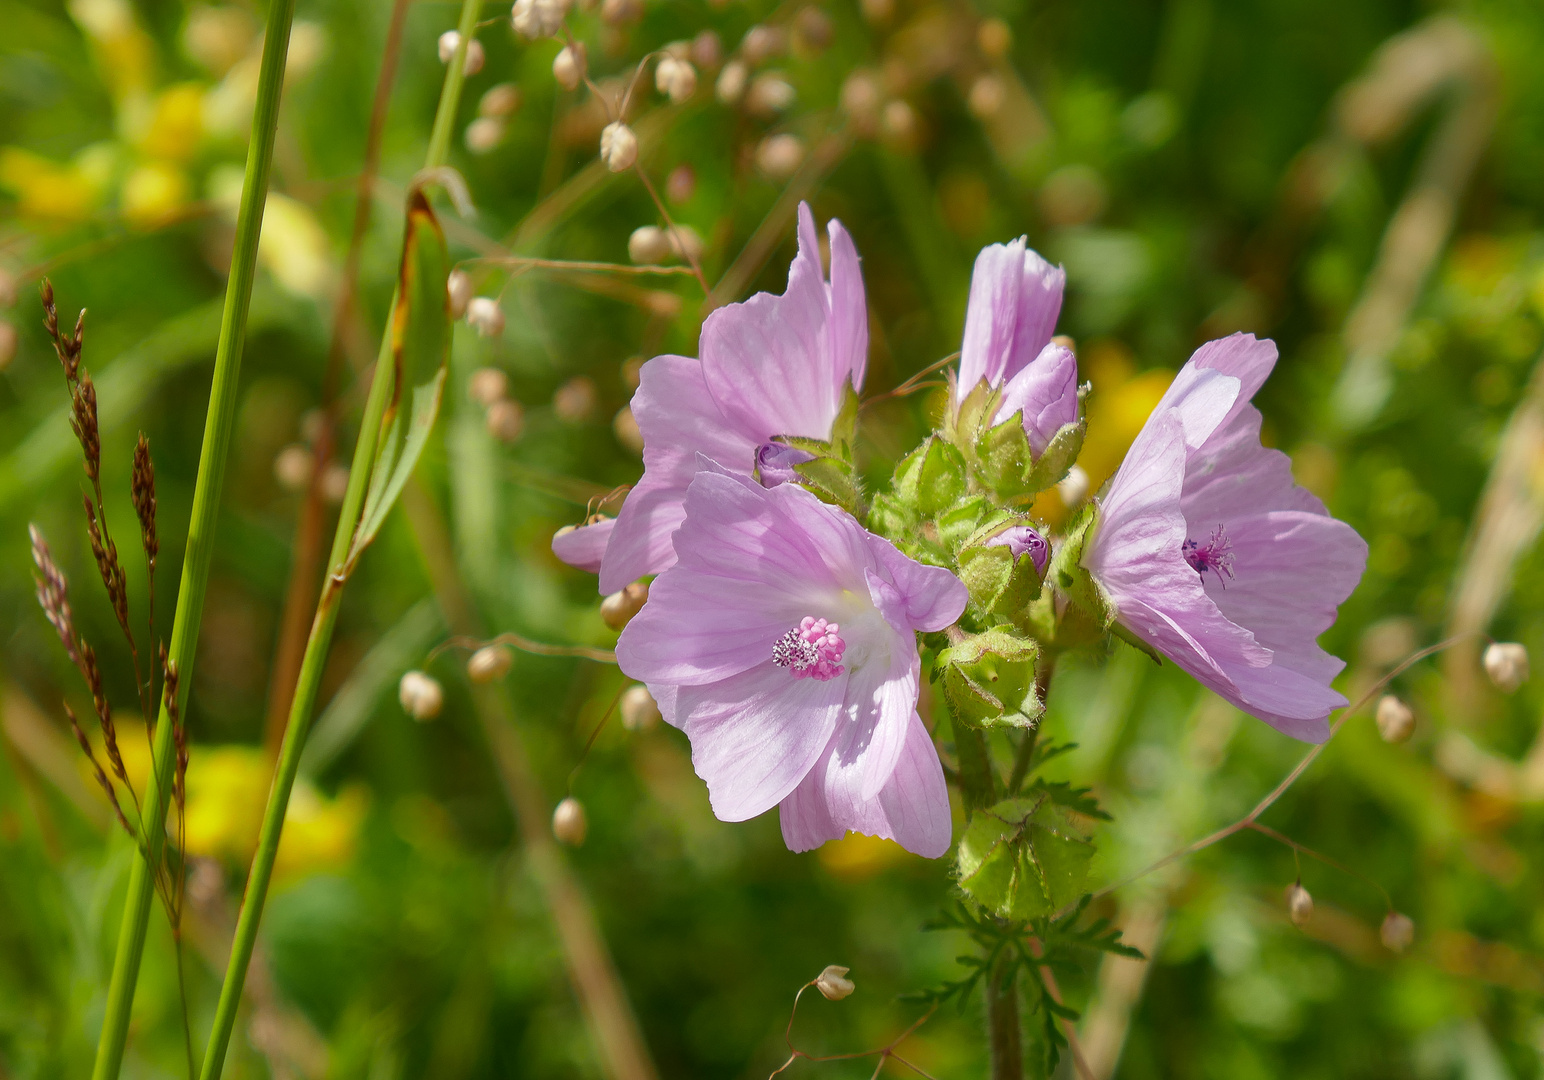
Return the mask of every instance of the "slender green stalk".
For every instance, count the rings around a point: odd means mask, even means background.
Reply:
[[[389,325],[383,338],[365,408],[329,561],[328,576],[320,597],[302,663],[232,945],[232,950],[201,1072],[202,1080],[216,1080],[221,1075],[272,875],[290,795],[297,774],[348,572],[349,554],[376,455],[383,413],[392,391],[394,376]],[[481,0],[463,0],[459,29],[462,42],[448,67],[430,141],[425,168],[444,165],[459,103],[467,45],[474,35]]]
[[[179,672],[179,714],[183,714],[190,685],[237,398],[240,367],[273,151],[295,0],[271,0],[243,187],[189,529],[168,656]],[[116,1080],[120,1072],[164,838],[165,818],[176,756],[169,713],[163,700],[155,733],[154,763],[143,806],[143,857],[133,863],[92,1080]]]

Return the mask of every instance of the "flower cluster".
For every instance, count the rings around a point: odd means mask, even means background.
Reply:
[[[569,564],[598,572],[600,591],[613,594],[653,575],[642,610],[623,627],[616,651],[622,671],[646,684],[664,719],[685,732],[717,817],[739,822],[778,807],[787,846],[802,851],[853,831],[889,838],[934,858],[952,845],[951,811],[940,754],[918,708],[923,672],[944,685],[964,787],[969,741],[991,726],[1034,728],[1054,654],[1116,634],[1174,662],[1231,702],[1293,737],[1319,742],[1342,699],[1329,685],[1343,665],[1316,644],[1361,576],[1366,544],[1293,481],[1286,457],[1259,444],[1261,414],[1249,403],[1276,361],[1274,345],[1242,334],[1203,346],[1173,381],[1110,484],[1055,535],[1033,513],[1037,495],[1064,480],[1081,450],[1085,425],[1073,343],[1055,335],[1066,277],[1020,240],[983,249],[974,268],[960,360],[941,427],[898,464],[888,491],[866,495],[852,453],[867,353],[867,306],[857,250],[840,222],[829,223],[830,278],[823,273],[813,213],[801,204],[796,254],[783,295],[760,294],[712,313],[702,329],[700,357],[659,356],[644,365],[632,408],[643,442],[644,472],[616,516],[561,531],[552,547]],[[991,779],[964,799],[969,808],[995,799]],[[1040,822],[1045,815],[1020,801],[1012,820]]]

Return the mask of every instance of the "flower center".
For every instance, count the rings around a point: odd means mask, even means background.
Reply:
[[[1203,578],[1208,571],[1215,573],[1220,584],[1225,588],[1224,573],[1229,580],[1234,577],[1233,565],[1234,557],[1229,538],[1220,524],[1203,544],[1188,538],[1182,543],[1182,553],[1187,563]]]
[[[795,678],[814,678],[822,682],[834,678],[845,670],[841,663],[847,644],[838,634],[838,624],[807,616],[801,620],[798,627],[790,630],[777,640],[772,647],[772,660],[775,665],[788,668]]]

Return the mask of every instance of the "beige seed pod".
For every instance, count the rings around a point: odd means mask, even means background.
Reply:
[[[606,597],[602,602],[600,610],[603,621],[612,629],[619,631],[637,614],[647,600],[649,589],[647,583],[635,582]]]
[[[635,684],[624,692],[619,703],[619,710],[623,727],[630,732],[642,732],[652,729],[660,722],[662,716],[657,704],[644,684]]]
[[[1394,695],[1384,695],[1378,702],[1375,719],[1381,737],[1388,743],[1403,743],[1412,736],[1415,726],[1415,716],[1409,706]]]
[[[1384,946],[1395,953],[1403,953],[1413,941],[1415,930],[1413,922],[1409,917],[1396,911],[1390,911],[1380,926],[1380,939]]]
[[[646,225],[635,229],[629,238],[628,247],[629,257],[636,265],[654,265],[662,262],[670,255],[672,246],[665,230],[653,225]]]
[[[319,489],[323,500],[330,504],[336,505],[341,503],[346,495],[350,473],[347,465],[340,461],[335,460],[328,463],[323,470],[319,483]]]
[[[792,177],[804,159],[805,149],[803,142],[795,135],[788,133],[779,133],[763,139],[757,148],[755,157],[757,165],[768,178],[776,182],[782,182]]]
[[[571,91],[577,89],[587,72],[587,55],[583,42],[575,42],[561,49],[554,59],[552,69],[555,80],[563,89]]]
[[[511,25],[519,35],[532,40],[554,36],[560,30],[568,9],[568,0],[516,0],[511,9]]]
[[[274,458],[274,471],[275,479],[284,490],[291,492],[300,492],[305,490],[309,484],[315,463],[314,455],[308,447],[298,443],[285,446]]]
[[[468,302],[465,317],[467,322],[481,337],[499,337],[505,328],[505,318],[497,299],[479,296],[473,298]]]
[[[478,117],[468,124],[464,134],[464,142],[469,152],[480,156],[491,152],[503,141],[506,131],[506,125],[504,119],[492,117]]]
[[[587,834],[587,818],[582,804],[575,798],[570,796],[558,803],[552,816],[552,828],[554,836],[558,841],[568,846],[577,847],[583,844]]]
[[[722,44],[719,35],[710,29],[705,29],[697,34],[690,44],[689,58],[701,68],[710,69],[717,68],[722,61]]]
[[[751,83],[745,95],[745,107],[748,112],[764,118],[770,118],[787,110],[794,104],[797,95],[795,89],[779,72],[769,71],[758,76]]]
[[[629,126],[619,120],[606,125],[601,134],[600,147],[600,156],[611,172],[622,172],[632,167],[638,157],[638,143],[637,136]]]
[[[999,18],[988,18],[979,25],[977,33],[978,47],[985,56],[994,59],[1004,57],[1012,46],[1012,32],[1007,23]]]
[[[512,656],[509,650],[501,645],[495,644],[482,647],[474,652],[467,662],[467,674],[472,683],[485,684],[498,680],[505,676],[512,666]]]
[[[404,710],[414,719],[422,722],[432,719],[439,714],[443,706],[443,690],[437,680],[419,670],[412,670],[403,675],[399,684],[399,699]]]
[[[1488,646],[1483,655],[1483,665],[1487,674],[1498,689],[1507,694],[1513,693],[1529,678],[1530,670],[1528,652],[1522,644],[1509,642],[1496,642]]]
[[[478,107],[479,115],[494,118],[507,118],[517,111],[521,103],[522,97],[520,89],[513,83],[501,83],[492,87],[483,94]]]
[[[787,35],[781,28],[761,24],[749,28],[742,40],[740,51],[745,60],[753,66],[758,65],[766,60],[783,53],[787,48]]]
[[[656,86],[660,93],[665,94],[674,104],[680,104],[690,99],[696,90],[698,81],[696,70],[689,61],[672,56],[667,56],[660,59],[656,67]]]
[[[502,369],[491,367],[484,367],[473,372],[468,381],[468,396],[486,409],[507,396],[508,388],[508,377]]]
[[[485,53],[482,44],[474,38],[468,42],[464,65],[464,73],[468,76],[474,75],[480,72],[485,62]],[[444,63],[449,63],[460,44],[460,33],[454,29],[443,33],[438,40],[438,52],[440,60]]]
[[[495,438],[507,444],[517,441],[523,430],[523,410],[518,403],[507,399],[501,399],[489,406],[486,415],[486,423],[489,433]]]
[[[447,280],[447,293],[450,313],[453,319],[460,319],[465,315],[468,304],[475,292],[473,283],[469,275],[464,270],[451,270]]]
[[[815,985],[821,994],[829,1000],[841,1000],[851,995],[855,989],[855,983],[846,977],[850,968],[837,965],[828,965],[814,980]]]
[[[594,410],[596,402],[596,390],[593,380],[583,376],[576,376],[563,384],[555,391],[552,404],[555,414],[562,420],[572,423],[578,423],[587,419]]]
[[[724,66],[715,85],[715,94],[722,105],[735,106],[744,95],[750,73],[747,66],[742,60],[733,60]]]
[[[1284,895],[1289,916],[1295,926],[1303,929],[1311,920],[1314,913],[1314,903],[1310,893],[1303,887],[1299,881],[1287,887]]]
[[[907,101],[895,98],[887,103],[881,113],[881,131],[891,143],[901,147],[909,146],[917,136],[918,123],[915,111]]]
[[[696,189],[696,174],[690,165],[682,164],[673,169],[666,179],[666,196],[673,204],[680,204],[689,201]]]
[[[982,120],[988,120],[994,117],[1000,112],[1006,96],[1006,87],[1001,77],[991,72],[978,77],[972,84],[968,96],[968,105],[973,115]]]

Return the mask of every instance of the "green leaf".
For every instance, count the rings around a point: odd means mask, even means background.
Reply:
[[[450,259],[443,232],[421,188],[410,193],[396,303],[389,338],[394,380],[391,398],[381,418],[382,432],[360,520],[348,556],[351,564],[376,535],[417,464],[437,416],[445,378],[451,326],[447,289]],[[404,390],[411,390],[406,412],[402,409]]]
[[[991,913],[1003,918],[1022,920],[1047,917],[1082,895],[1094,849],[1073,813],[1043,792],[1036,797],[1005,800],[974,816],[960,843],[957,866],[961,888]]]

